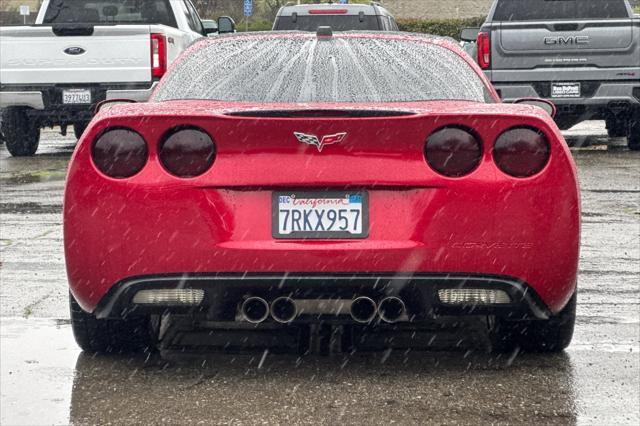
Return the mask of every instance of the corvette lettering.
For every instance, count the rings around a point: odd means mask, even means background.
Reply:
[[[451,247],[455,249],[531,249],[535,246],[533,243],[509,242],[458,242],[452,244]]]

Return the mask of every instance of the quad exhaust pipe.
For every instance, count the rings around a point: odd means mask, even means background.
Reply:
[[[264,321],[268,318],[269,314],[269,306],[266,300],[260,297],[249,297],[243,301],[240,311],[243,319],[251,323],[256,324],[260,323]]]
[[[351,316],[353,320],[359,323],[369,323],[374,320],[377,312],[377,308],[375,303],[370,297],[361,296],[353,300],[351,305],[350,312]]]
[[[399,298],[394,296],[390,296],[385,298],[381,300],[378,306],[378,314],[381,320],[388,323],[394,323],[400,320],[400,318],[404,315],[406,311],[406,307],[403,301]]]
[[[293,321],[296,317],[298,313],[298,310],[294,300],[289,297],[280,297],[271,302],[271,315],[274,320],[280,323],[289,323]]]
[[[264,298],[253,296],[245,299],[241,305],[240,312],[242,318],[248,322],[255,324],[261,323],[267,319],[270,315],[277,323],[288,324],[295,320],[299,313],[299,310],[295,300],[285,296],[276,298],[269,304]],[[406,307],[404,302],[399,297],[391,296],[383,298],[378,304],[371,298],[365,296],[361,296],[352,300],[349,309],[350,316],[356,323],[366,324],[371,323],[378,316],[382,322],[393,323],[400,321],[406,313]],[[303,306],[304,312],[308,311]]]

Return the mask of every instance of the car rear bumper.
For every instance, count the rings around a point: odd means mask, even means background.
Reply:
[[[40,110],[45,108],[41,91],[4,91],[4,90],[0,92],[0,108],[15,107],[27,107]]]
[[[148,100],[158,82],[151,83],[115,85],[111,84],[95,84],[35,86],[26,86],[4,85],[0,91],[0,108],[17,107],[26,107],[37,110],[38,115],[43,116],[55,117],[60,116],[62,112],[72,115],[92,115],[96,104],[104,100],[119,99],[126,99],[143,102]],[[92,93],[92,103],[77,105],[62,103],[62,91],[67,88],[82,89],[89,89]]]
[[[550,82],[516,82],[510,83],[494,82],[494,86],[504,102],[511,102],[523,98],[544,98],[550,100],[559,106],[568,105],[582,105],[587,108],[621,110],[625,108],[640,107],[640,80],[634,81],[615,82],[597,81],[581,81],[583,89],[583,96],[579,98],[551,98],[550,93]]]
[[[124,280],[112,287],[99,303],[94,313],[98,318],[120,318],[130,315],[162,314],[168,312],[179,314],[192,313],[211,321],[232,321],[241,320],[240,306],[247,297],[260,297],[270,303],[279,297],[289,297],[301,306],[309,301],[335,305],[348,305],[356,298],[362,296],[368,297],[377,302],[388,296],[396,296],[403,300],[407,311],[402,322],[417,322],[444,316],[471,315],[495,315],[518,319],[528,318],[545,319],[549,317],[550,312],[535,291],[528,285],[510,277],[450,274],[303,274],[282,273],[278,274],[188,274],[161,276],[144,276]],[[198,289],[205,291],[201,303],[187,307],[162,303],[152,304],[135,302],[134,297],[139,291],[161,290]],[[499,290],[507,293],[511,302],[482,304],[446,303],[439,296],[439,289]],[[323,313],[317,310],[304,315],[304,308],[294,322],[328,321],[352,323],[348,308]],[[266,322],[274,322],[270,316]]]

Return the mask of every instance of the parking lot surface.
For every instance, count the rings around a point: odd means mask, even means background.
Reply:
[[[432,351],[405,350],[328,356],[257,353],[166,354],[163,358],[83,355],[75,345],[68,320],[67,291],[62,242],[61,210],[65,173],[76,140],[46,131],[37,155],[31,158],[13,158],[0,146],[0,249],[1,375],[0,424],[191,423],[293,423],[508,424],[639,424],[640,412],[640,153],[626,150],[623,139],[609,140],[601,122],[587,122],[565,133],[577,163],[582,190],[583,214],[578,316],[574,341],[565,353],[557,355],[514,354],[503,358],[489,355],[481,333],[462,345],[454,333],[435,340]]]

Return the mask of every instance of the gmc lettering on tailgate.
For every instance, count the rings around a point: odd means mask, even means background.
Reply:
[[[590,36],[551,36],[544,38],[544,45],[586,45],[590,43]]]

